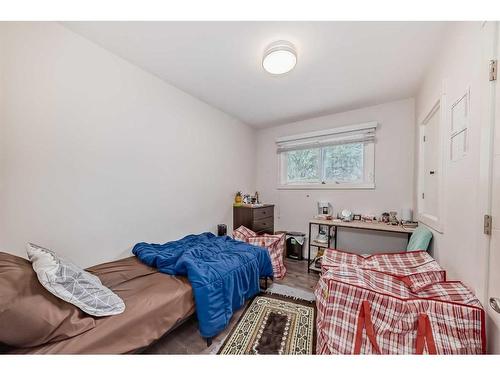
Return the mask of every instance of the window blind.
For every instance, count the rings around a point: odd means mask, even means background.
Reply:
[[[355,143],[365,143],[374,142],[376,130],[378,124],[374,121],[369,123],[361,124],[335,128],[327,130],[300,134],[280,138],[276,139],[277,151],[279,153],[296,150],[318,148],[328,146]]]

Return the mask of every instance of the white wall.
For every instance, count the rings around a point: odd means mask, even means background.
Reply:
[[[84,267],[127,255],[134,244],[139,241],[164,242],[192,233],[215,229],[217,223],[232,224],[232,201],[236,190],[255,191],[255,131],[237,120],[192,97],[55,23],[0,23],[0,34],[4,44],[0,49],[2,62],[0,144],[0,250],[23,255],[25,242],[30,241],[50,247]]]
[[[385,211],[395,210],[399,212],[401,208],[413,208],[414,180],[413,174],[414,162],[414,99],[407,99],[355,110],[288,124],[258,131],[257,136],[257,188],[265,202],[276,204],[276,229],[281,230],[290,230],[308,232],[308,220],[317,213],[317,200],[329,200],[333,205],[335,213],[347,208],[356,213],[371,213],[378,215]],[[277,137],[365,122],[376,121],[380,124],[377,130],[375,152],[375,178],[376,188],[372,190],[277,190],[278,174],[278,167],[275,141]],[[363,252],[373,252],[377,250],[401,250],[406,248],[407,236],[363,232],[355,233],[344,229],[340,232],[338,247]]]
[[[443,210],[442,220],[443,226],[443,233],[434,232],[433,255],[447,271],[450,279],[460,279],[473,289],[483,303],[486,291],[487,262],[486,239],[482,231],[482,217],[485,212],[481,210],[481,201],[479,180],[480,172],[481,102],[482,85],[481,74],[483,69],[483,79],[487,82],[487,74],[481,66],[482,47],[481,22],[460,22],[451,25],[444,41],[443,46],[426,75],[416,97],[416,113],[417,125],[422,122],[441,92],[445,93],[445,112],[448,120],[442,125],[445,134],[444,167],[442,173],[444,177]],[[451,161],[449,156],[450,106],[463,95],[469,86],[471,94],[471,120],[469,130],[469,147],[467,156],[459,161]],[[415,163],[418,170],[418,156]],[[483,65],[486,69],[486,60]]]
[[[4,60],[3,56],[5,55],[4,42],[4,35],[1,31],[1,22],[0,25],[0,204],[1,202],[1,193],[3,190],[5,182],[4,172],[5,168],[5,159],[6,155],[5,150],[5,137],[4,133],[5,127],[5,109],[4,105],[5,99],[4,100],[5,95],[4,84]],[[2,206],[0,206],[0,213],[2,209]],[[1,227],[0,232],[1,234]]]

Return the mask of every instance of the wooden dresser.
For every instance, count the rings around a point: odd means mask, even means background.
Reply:
[[[242,225],[259,234],[265,233],[274,234],[274,205],[264,205],[259,207],[233,207],[233,228],[236,229]]]

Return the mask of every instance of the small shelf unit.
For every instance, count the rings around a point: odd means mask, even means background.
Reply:
[[[308,265],[308,273],[312,271],[321,273],[321,268],[316,267],[315,263],[316,257],[311,260],[311,248],[314,247],[320,251],[320,249],[325,249],[330,248],[333,239],[335,249],[337,246],[337,228],[335,223],[314,222],[314,220],[309,222],[308,253],[308,259],[307,257]],[[312,239],[312,229],[313,225],[318,227],[318,233],[321,226],[328,227],[327,236],[328,238],[326,243],[319,242]],[[333,228],[333,233],[331,232]]]

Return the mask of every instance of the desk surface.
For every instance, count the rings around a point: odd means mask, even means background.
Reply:
[[[393,225],[385,223],[377,222],[371,222],[355,221],[345,222],[339,219],[329,220],[315,219],[311,219],[310,223],[314,224],[325,225],[334,225],[339,227],[343,227],[359,229],[373,230],[390,232],[403,233],[413,233],[415,230],[415,228],[407,228],[400,225]]]

